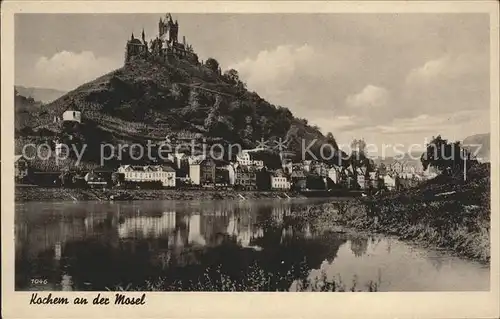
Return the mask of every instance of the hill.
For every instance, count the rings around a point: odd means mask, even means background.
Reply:
[[[53,119],[69,109],[81,110],[84,121],[80,130],[84,140],[94,145],[102,143],[137,143],[146,144],[148,140],[155,142],[163,141],[167,135],[177,139],[187,136],[201,136],[206,139],[208,144],[216,142],[225,145],[238,143],[244,147],[252,148],[258,146],[257,141],[266,140],[271,148],[281,140],[286,140],[285,148],[297,157],[301,157],[302,139],[306,146],[313,142],[314,146],[310,148],[318,155],[320,145],[327,143],[337,147],[331,133],[327,139],[318,128],[308,124],[307,120],[296,118],[287,108],[273,105],[259,96],[256,92],[249,92],[238,78],[236,70],[230,76],[223,74],[206,64],[193,63],[185,60],[175,58],[168,62],[159,62],[143,59],[136,59],[126,64],[121,68],[102,76],[71,91],[52,102],[35,111],[29,120],[29,126],[38,131],[43,129],[57,133],[60,129]],[[328,154],[329,147],[323,153]]]
[[[15,88],[14,95],[15,117],[15,127],[19,130],[23,129],[28,126],[36,120],[32,116],[37,113],[40,109],[41,103],[37,101],[30,97],[27,97],[21,94]]]
[[[414,167],[417,168],[421,168],[422,164],[420,160],[420,158],[422,154],[422,152],[414,152],[410,153],[406,153],[402,155],[395,156],[377,157],[373,158],[375,165],[379,166],[382,163],[387,167],[397,162],[405,163],[405,165],[409,165]]]
[[[64,95],[67,92],[63,91],[54,89],[44,88],[31,87],[27,87],[16,85],[15,88],[19,93],[21,95],[26,97],[30,97],[37,101],[44,103],[49,103]]]
[[[476,156],[480,162],[490,162],[490,133],[485,133],[483,134],[478,134],[469,136],[463,140],[462,144],[473,152],[477,150]]]

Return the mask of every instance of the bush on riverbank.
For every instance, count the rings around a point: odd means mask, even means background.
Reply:
[[[319,208],[314,208],[309,213],[318,223],[323,224],[323,228],[334,227],[337,223],[353,228],[396,235],[403,239],[419,241],[424,244],[450,249],[459,255],[486,262],[490,260],[490,201],[489,166],[479,166],[470,172],[470,179],[464,183],[460,176],[452,176],[440,177],[436,180],[432,180],[417,187],[400,192],[388,193],[354,201],[331,204],[326,204]]]

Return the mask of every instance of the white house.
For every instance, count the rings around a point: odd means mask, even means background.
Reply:
[[[196,185],[200,185],[201,181],[201,171],[200,162],[202,161],[199,161],[195,162],[190,162],[189,169],[189,176],[192,183],[192,184]]]
[[[408,164],[407,164],[403,166],[403,173],[413,174],[416,173],[417,169],[416,170],[415,166]]]
[[[236,169],[237,165],[236,163],[236,168],[233,164],[229,164],[224,167],[226,169],[227,169],[229,177],[229,183],[230,185],[234,185],[236,180]]]
[[[257,166],[258,167],[263,167],[264,165],[263,161],[261,160],[255,160],[253,154],[251,153],[255,151],[256,150],[242,150],[241,152],[237,154],[236,159],[238,164],[246,166],[253,165]]]
[[[293,171],[293,163],[290,161],[288,161],[282,160],[282,168],[287,174],[291,174]]]
[[[176,187],[176,171],[172,167],[168,166],[157,165],[151,166],[141,166],[123,165],[118,168],[118,172],[124,174],[124,180],[132,182],[141,182],[160,181],[164,187]]]
[[[201,162],[202,161],[206,158],[206,156],[202,154],[202,155],[193,156],[189,156],[188,159],[188,161],[189,165],[190,165]]]
[[[274,173],[271,177],[271,187],[272,189],[281,190],[286,190],[290,189],[291,186],[289,181],[288,181],[287,177],[280,174],[274,175]]]
[[[390,175],[385,175],[384,178],[384,182],[385,188],[386,186],[388,190],[394,190],[396,187],[396,178]]]
[[[76,122],[81,123],[81,113],[80,111],[72,110],[68,110],[64,112],[62,117],[63,121],[72,121]]]

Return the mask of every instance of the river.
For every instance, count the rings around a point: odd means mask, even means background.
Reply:
[[[387,291],[474,291],[489,290],[489,267],[480,263],[455,257],[445,252],[423,248],[387,236],[359,234],[350,231],[322,232],[312,222],[301,217],[300,211],[321,203],[326,199],[293,200],[185,201],[83,202],[50,203],[36,202],[17,204],[15,219],[15,290],[101,290],[134,287],[141,290],[146,282],[160,278],[176,285],[177,290],[193,290],[187,282],[195,282],[208,277],[209,283],[224,274],[233,278],[241,278],[253,268],[267,275],[265,290],[294,291],[303,282],[317,278],[338,283],[343,289]],[[213,286],[204,286],[206,290],[214,290]]]

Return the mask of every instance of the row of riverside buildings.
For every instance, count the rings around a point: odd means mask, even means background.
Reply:
[[[194,156],[183,153],[170,153],[166,162],[160,165],[121,165],[115,169],[95,169],[84,172],[54,171],[55,172],[37,171],[30,169],[30,162],[20,154],[15,157],[15,178],[17,183],[48,186],[99,187],[127,186],[145,188],[180,188],[184,187],[205,188],[224,187],[245,190],[327,190],[336,188],[365,190],[370,189],[397,189],[403,185],[413,185],[422,180],[434,177],[436,173],[423,172],[411,164],[398,161],[370,170],[366,167],[360,167],[328,165],[320,161],[304,160],[296,164],[280,156],[281,167],[271,169],[266,161],[270,158],[261,156],[263,149],[256,148],[241,151],[233,161],[218,160],[201,155]],[[63,113],[61,118],[55,118],[54,122],[73,123],[81,123],[82,115],[80,111],[68,110]],[[177,136],[176,139],[196,139],[200,137],[188,135],[189,136]],[[55,148],[57,154],[59,145],[56,141]],[[171,142],[172,137],[167,136],[167,142]]]
[[[352,168],[326,164],[322,162],[307,160],[297,163],[283,161],[280,169],[269,169],[264,160],[258,156],[260,149],[242,150],[232,162],[210,158],[203,156],[193,156],[183,153],[173,153],[168,155],[168,161],[161,165],[121,165],[115,169],[96,169],[85,172],[76,173],[64,172],[31,172],[29,161],[19,154],[15,159],[15,174],[17,182],[46,186],[105,187],[124,186],[147,188],[231,188],[242,190],[319,190],[342,189],[373,190],[383,189],[392,190],[398,189],[403,185],[414,185],[420,181],[436,176],[421,172],[410,166],[405,167],[396,162],[382,171],[377,169],[370,171],[363,167]]]

